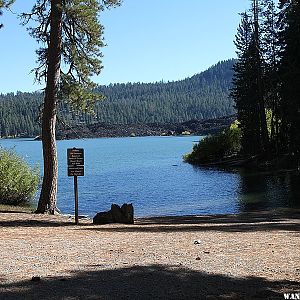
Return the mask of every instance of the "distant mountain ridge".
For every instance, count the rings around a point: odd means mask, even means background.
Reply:
[[[106,99],[98,103],[95,109],[95,116],[73,112],[68,105],[59,104],[59,120],[70,125],[102,123],[113,124],[179,123],[191,120],[206,120],[231,115],[235,113],[232,100],[228,97],[233,74],[232,66],[236,60],[221,61],[205,71],[183,80],[168,82],[144,83],[111,84],[107,86],[99,86],[95,91],[105,95]],[[34,136],[40,134],[40,126],[38,122],[39,111],[43,96],[40,92],[26,93],[18,92],[16,93],[0,94],[0,136]]]

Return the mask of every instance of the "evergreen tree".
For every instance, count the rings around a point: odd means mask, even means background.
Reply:
[[[252,0],[252,7],[249,13],[242,14],[242,20],[237,32],[235,44],[237,48],[238,60],[234,68],[235,73],[233,83],[232,96],[236,104],[237,109],[242,131],[242,148],[245,154],[254,154],[265,153],[269,147],[269,139],[266,116],[266,92],[264,84],[264,66],[262,40],[261,22],[260,18],[262,11],[262,4],[256,0]]]
[[[259,122],[259,110],[257,100],[256,71],[255,64],[256,47],[254,41],[252,23],[249,15],[246,12],[241,15],[241,22],[238,28],[235,43],[237,50],[238,60],[234,67],[233,87],[231,91],[231,95],[235,102],[242,133],[242,149],[245,154],[255,154],[260,147],[260,131],[258,126]]]
[[[264,70],[263,58],[262,43],[261,41],[262,37],[262,33],[260,21],[260,15],[263,9],[261,3],[257,0],[252,0],[252,12],[253,24],[252,22],[253,30],[253,42],[250,46],[252,53],[252,57],[254,65],[254,70],[252,70],[256,73],[255,81],[255,91],[257,99],[256,98],[257,103],[259,120],[258,127],[259,127],[260,137],[261,141],[259,151],[264,152],[269,149],[269,140],[267,124],[266,117],[266,107],[265,90],[263,78]]]
[[[25,25],[31,20],[37,21],[37,26],[30,29],[30,33],[39,42],[46,46],[37,50],[39,66],[35,70],[37,80],[46,82],[42,121],[42,136],[44,167],[44,172],[42,188],[38,205],[37,212],[54,214],[57,210],[57,205],[56,201],[58,172],[55,133],[57,113],[57,104],[59,96],[67,99],[77,108],[86,109],[96,100],[96,96],[90,91],[94,86],[90,78],[94,74],[99,74],[101,69],[101,54],[100,49],[103,45],[103,29],[98,20],[98,13],[105,8],[118,4],[119,0],[104,0],[100,3],[96,0],[37,0],[30,14],[23,14]]]
[[[282,46],[281,57],[281,61],[279,70],[279,74],[281,81],[281,86],[280,90],[282,101],[282,119],[284,135],[283,142],[285,142],[286,148],[290,153],[295,153],[299,158],[300,154],[300,137],[299,133],[300,127],[300,0],[291,0],[290,2],[285,4],[282,8],[284,11],[282,20],[283,20],[282,30],[280,34],[280,41]]]
[[[9,8],[14,2],[16,0],[0,0],[0,16],[2,16],[3,12],[2,10],[5,9]],[[4,24],[0,23],[0,29],[4,26],[2,25]]]
[[[271,145],[277,154],[280,150],[279,142],[281,118],[280,111],[280,99],[279,88],[280,82],[278,74],[278,69],[280,57],[279,55],[280,49],[278,31],[279,30],[278,13],[274,0],[261,0],[262,13],[261,11],[262,18],[261,25],[261,49],[264,66],[263,64],[264,70],[263,78],[264,84],[264,91],[265,103],[269,116],[269,126]]]

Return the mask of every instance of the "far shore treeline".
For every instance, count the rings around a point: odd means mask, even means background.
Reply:
[[[241,22],[238,28],[235,43],[237,50],[238,59],[234,66],[233,85],[231,89],[231,96],[234,101],[237,110],[238,122],[218,136],[207,138],[194,147],[193,153],[185,157],[186,160],[193,163],[237,164],[253,161],[255,166],[263,164],[274,166],[299,168],[300,152],[300,22],[300,0],[280,1],[278,8],[273,0],[251,0],[251,9],[241,14]],[[236,161],[232,161],[234,156]]]
[[[220,62],[203,72],[183,80],[171,82],[141,83],[113,84],[106,86],[100,86],[95,90],[106,97],[97,103],[94,114],[80,113],[73,110],[66,104],[59,103],[58,128],[64,126],[68,129],[74,126],[90,125],[95,123],[118,124],[180,123],[191,120],[201,120],[212,119],[231,115],[235,113],[232,100],[229,95],[233,73],[232,69],[235,59]],[[39,92],[28,93],[24,92],[13,92],[6,94],[0,94],[0,137],[31,137],[40,135],[40,113],[42,106],[43,94]]]

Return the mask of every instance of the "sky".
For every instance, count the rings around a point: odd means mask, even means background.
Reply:
[[[100,75],[93,78],[96,83],[101,84],[137,82],[143,82],[170,81],[184,79],[205,70],[219,61],[236,57],[234,44],[233,42],[240,19],[239,14],[249,8],[250,0],[153,0],[123,0],[122,6],[102,12],[100,16],[100,21],[105,27],[104,36],[107,46],[102,49],[104,67]],[[18,13],[29,11],[36,0],[17,0],[10,11],[4,11],[4,15],[0,19],[4,26],[0,31],[0,93],[4,93],[20,91],[26,92],[35,91],[44,87],[34,83],[34,76],[30,72],[36,65],[36,56],[35,51],[38,47],[36,42],[21,25],[17,17]]]

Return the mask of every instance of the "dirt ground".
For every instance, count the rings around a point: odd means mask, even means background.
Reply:
[[[283,293],[300,293],[300,210],[278,210],[269,212],[258,212],[236,215],[165,217],[137,219],[134,225],[93,225],[90,220],[82,220],[79,226],[73,225],[74,220],[63,216],[49,216],[18,212],[0,212],[0,299],[208,299],[284,299]]]

